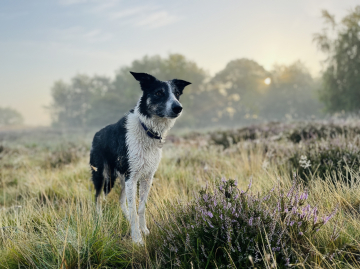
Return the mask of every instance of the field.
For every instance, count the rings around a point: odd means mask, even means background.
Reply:
[[[207,133],[187,133],[181,136],[169,136],[163,152],[163,158],[154,179],[147,206],[147,222],[151,234],[145,238],[145,247],[132,244],[129,234],[129,226],[119,207],[120,185],[116,186],[107,197],[101,200],[103,214],[97,214],[94,203],[94,192],[90,177],[88,158],[92,134],[66,133],[50,129],[6,132],[0,132],[0,268],[290,268],[360,268],[360,182],[359,178],[360,136],[360,122],[354,119],[330,122],[302,122],[285,124],[273,123],[236,130],[214,131]]]

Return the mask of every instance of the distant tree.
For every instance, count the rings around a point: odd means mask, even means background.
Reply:
[[[320,96],[325,105],[327,111],[332,112],[344,111],[349,112],[357,112],[360,108],[360,6],[357,6],[337,24],[334,16],[329,14],[325,9],[322,13],[326,25],[331,26],[324,29],[322,33],[318,33],[314,35],[314,41],[316,41],[320,49],[327,55],[326,64],[326,69],[323,75],[323,83]]]
[[[312,116],[319,116],[321,108],[322,107],[317,97],[317,81],[313,79],[310,73],[303,63],[299,61],[289,65],[275,65],[270,75],[271,83],[266,89],[265,93],[262,100],[260,116],[264,119],[269,120],[300,119],[306,119]]]
[[[0,106],[0,126],[8,126],[22,124],[23,122],[23,116],[17,111],[11,108],[1,108]]]
[[[257,116],[259,109],[259,98],[263,95],[265,88],[264,80],[269,76],[269,73],[260,65],[255,61],[243,58],[229,62],[223,70],[218,73],[211,79],[207,92],[208,97],[206,102],[202,108],[204,114],[211,117],[211,121],[214,123],[219,123],[224,125],[242,122],[246,115]]]
[[[91,119],[97,117],[91,114],[91,109],[95,102],[108,92],[112,86],[111,81],[109,78],[97,76],[91,78],[91,77],[84,75],[77,75],[72,79],[70,84],[67,84],[61,81],[56,81],[52,89],[51,93],[53,101],[49,108],[51,112],[53,124],[54,126],[69,127],[84,127],[88,126]]]
[[[52,103],[49,108],[52,115],[52,121],[54,126],[68,127],[76,127],[103,126],[115,122],[119,119],[128,111],[135,106],[141,94],[141,90],[138,83],[128,71],[142,72],[146,72],[162,80],[169,80],[175,78],[186,80],[192,83],[191,87],[187,88],[184,95],[181,98],[181,102],[186,108],[185,112],[177,126],[181,126],[183,121],[188,126],[195,125],[199,119],[193,116],[190,111],[196,113],[196,109],[194,99],[198,98],[201,91],[202,83],[207,76],[206,72],[191,61],[179,54],[171,54],[165,58],[158,56],[146,56],[139,60],[133,61],[131,65],[123,67],[117,72],[114,80],[104,77],[97,76],[91,77],[84,75],[77,75],[72,79],[70,85],[61,81],[56,81],[52,89]]]

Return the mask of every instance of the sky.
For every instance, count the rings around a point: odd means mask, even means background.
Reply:
[[[270,70],[274,64],[290,64],[300,59],[315,77],[321,75],[323,55],[312,40],[313,34],[321,31],[324,27],[321,10],[326,9],[339,20],[352,8],[358,4],[358,0],[221,0],[143,1],[97,0],[2,0],[0,6],[0,107],[12,107],[24,115],[26,125],[50,125],[50,118],[45,107],[51,103],[51,88],[55,81],[60,80],[67,82],[76,74],[101,75],[112,77],[119,68],[147,55],[160,55],[165,57],[170,53],[179,53],[194,61],[211,74],[215,74],[224,68],[229,61],[243,57],[252,59]]]

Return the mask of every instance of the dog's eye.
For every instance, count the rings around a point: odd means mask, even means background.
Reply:
[[[175,95],[178,99],[180,95],[180,93],[177,93]]]
[[[163,96],[163,92],[162,91],[158,91],[157,93],[156,91],[156,96],[160,97]]]

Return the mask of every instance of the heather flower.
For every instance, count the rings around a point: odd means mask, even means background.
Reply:
[[[206,189],[202,190],[200,197],[186,205],[180,204],[175,208],[175,219],[171,219],[160,229],[162,246],[162,253],[173,260],[177,257],[181,257],[179,268],[187,267],[190,261],[196,261],[198,269],[213,266],[207,263],[211,252],[211,259],[216,261],[225,266],[234,266],[238,268],[248,268],[249,256],[253,257],[253,267],[261,268],[265,264],[263,259],[271,250],[276,253],[276,264],[281,268],[292,263],[296,263],[298,255],[302,255],[301,249],[310,249],[309,239],[315,235],[314,229],[318,230],[334,216],[336,209],[328,216],[324,216],[322,222],[316,223],[318,212],[316,206],[312,210],[309,204],[302,205],[307,198],[307,191],[300,195],[300,187],[294,183],[287,196],[279,189],[272,189],[269,193],[255,195],[248,192],[240,194],[233,180],[221,180],[218,185],[223,191],[213,193]],[[162,267],[167,268],[170,263]],[[264,246],[264,237],[267,241]],[[293,245],[291,240],[296,240]],[[284,228],[283,222],[287,224]],[[304,253],[303,261],[306,258]]]
[[[248,186],[248,189],[250,189],[252,185],[252,176],[250,179],[250,182]]]

